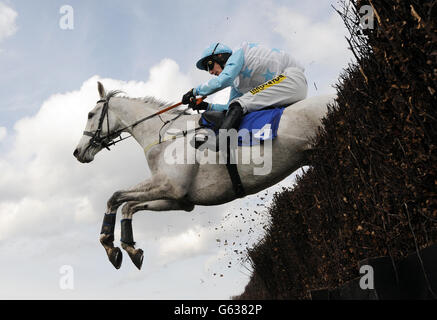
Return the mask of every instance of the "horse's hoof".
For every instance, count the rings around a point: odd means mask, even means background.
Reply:
[[[123,258],[121,250],[117,247],[111,249],[108,255],[110,261],[116,269],[119,269],[121,266],[122,262],[122,258]]]
[[[144,257],[144,253],[142,249],[137,249],[135,253],[136,254],[130,255],[130,257],[135,266],[136,266],[140,271],[142,266]]]

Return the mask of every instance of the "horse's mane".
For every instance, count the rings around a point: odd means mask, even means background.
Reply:
[[[126,99],[134,101],[139,101],[146,104],[151,104],[155,105],[158,109],[163,109],[170,106],[174,104],[173,102],[169,102],[150,96],[141,97],[137,98],[134,98],[126,96],[117,96],[120,98]],[[106,97],[108,100],[124,92],[119,90],[112,90],[107,93]],[[176,108],[169,111],[168,112],[168,113],[173,114],[177,114],[186,113],[184,112],[188,109],[180,109]]]

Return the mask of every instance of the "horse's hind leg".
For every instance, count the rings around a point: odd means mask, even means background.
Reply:
[[[129,255],[132,261],[138,269],[141,269],[143,261],[144,254],[142,249],[136,249],[133,236],[132,223],[133,214],[139,211],[144,210],[159,211],[178,210],[193,211],[194,205],[173,200],[154,200],[156,201],[140,202],[131,201],[125,204],[122,209],[122,213],[123,217],[121,223],[121,239],[122,247]]]

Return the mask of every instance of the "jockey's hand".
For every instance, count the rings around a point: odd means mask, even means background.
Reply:
[[[183,105],[187,105],[191,103],[190,102],[194,101],[195,104],[196,98],[193,93],[194,89],[192,89],[186,93],[183,97],[182,99],[182,103]]]
[[[197,109],[197,111],[202,110],[207,110],[207,109],[209,105],[209,103],[203,101],[198,104],[196,104],[196,100],[194,100],[194,102],[189,104],[189,107],[196,111]]]

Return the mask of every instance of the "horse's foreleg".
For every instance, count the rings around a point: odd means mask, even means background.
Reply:
[[[122,255],[121,251],[118,247],[114,247],[114,231],[116,219],[116,213],[105,214],[103,221],[100,237],[100,241],[105,249],[109,259],[116,269],[120,268],[122,261]]]
[[[138,185],[135,187],[128,190],[116,191],[108,201],[107,206],[107,212],[116,212],[120,205],[126,202],[141,202],[143,203],[158,200],[168,200],[183,201],[188,191],[187,187],[182,183],[178,183],[172,184],[169,180],[159,176],[155,181],[147,181]]]
[[[134,213],[144,210],[160,211],[179,210],[191,211],[194,207],[194,205],[173,200],[154,200],[156,201],[143,202],[129,202],[124,205],[122,209],[123,220],[121,222],[121,238],[122,248],[127,252],[132,261],[138,269],[141,269],[143,261],[143,249],[135,249],[135,244],[133,236],[132,224],[132,220]]]
[[[120,192],[116,192],[111,198],[108,202],[107,212],[104,216],[100,237],[100,241],[103,246],[104,247],[110,261],[116,269],[120,268],[122,261],[122,253],[119,248],[114,246],[114,231],[116,220],[116,214],[118,209],[122,202],[118,202],[114,201],[117,197]],[[131,190],[136,190],[145,184],[144,182],[132,188]],[[129,192],[130,190],[125,191]]]
[[[128,190],[120,191],[115,192],[112,197],[108,200],[107,207],[107,214],[105,215],[104,224],[108,224],[109,217],[114,217],[109,223],[110,227],[108,228],[102,227],[102,233],[100,237],[100,241],[104,247],[112,264],[118,269],[121,266],[122,258],[121,250],[113,245],[114,238],[113,231],[115,223],[115,215],[119,207],[126,202],[135,202],[138,206],[138,210],[142,210],[141,203],[146,206],[145,202],[152,202],[161,200],[168,201],[183,201],[187,191],[182,183],[174,185],[169,180],[162,176],[155,176],[156,181],[149,180],[138,185]],[[125,234],[128,235],[129,230],[132,230],[131,221],[128,219],[122,223],[122,229],[126,230]],[[150,206],[154,206],[158,208],[166,202],[156,202],[156,204],[150,203],[146,208],[150,210]],[[134,243],[127,236],[125,242]]]

